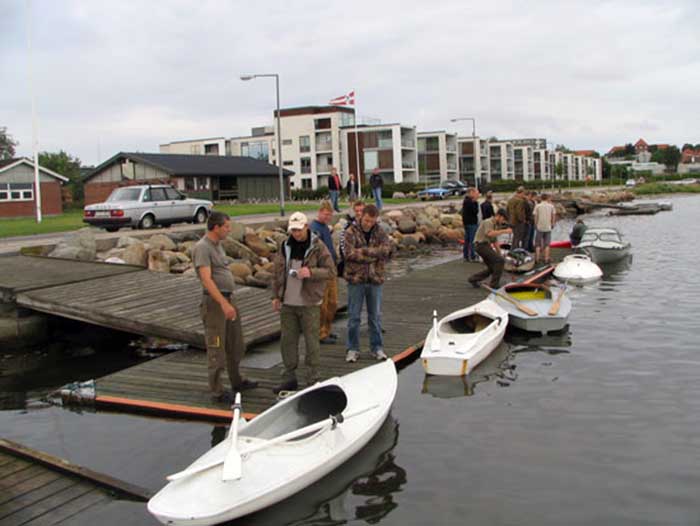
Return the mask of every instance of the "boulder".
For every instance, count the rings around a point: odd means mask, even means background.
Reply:
[[[402,199],[406,198],[406,194],[402,192],[397,192],[399,191],[392,193],[392,198],[397,199]]]
[[[121,236],[118,240],[116,246],[116,248],[125,248],[134,244],[141,243],[141,242],[142,241],[137,238],[129,236]]]
[[[262,281],[251,275],[252,276],[248,276],[245,280],[245,284],[251,286],[262,288],[266,288],[268,284]]]
[[[402,237],[399,243],[400,246],[417,246],[419,243],[417,239],[411,235],[407,235],[403,237]]]
[[[165,234],[157,234],[149,238],[148,243],[152,248],[158,250],[175,251],[177,247],[176,243]]]
[[[97,248],[94,231],[88,228],[84,228],[67,235],[63,239],[48,256],[53,257],[90,261],[92,261],[96,259]]]
[[[456,214],[441,214],[439,219],[441,224],[445,226],[457,226],[461,226],[461,217]]]
[[[404,213],[400,210],[393,210],[386,212],[384,215],[396,221],[398,221],[404,217]]]
[[[164,250],[162,251],[161,251],[163,256],[167,259],[170,266],[174,265],[182,262],[179,259],[178,254],[177,252]]]
[[[440,214],[440,209],[434,205],[430,205],[426,207],[422,210],[426,213],[425,214],[429,216],[434,218],[438,218]]]
[[[234,276],[234,280],[237,285],[244,285],[246,284],[246,280],[245,279],[238,276]]]
[[[408,219],[401,219],[398,223],[398,230],[402,233],[407,234],[416,232],[416,224],[414,220]]]
[[[191,263],[176,263],[170,267],[170,272],[172,273],[176,273],[180,274],[184,273],[191,268],[192,268],[190,264]]]
[[[268,285],[272,282],[273,276],[273,274],[264,270],[261,270],[254,274],[255,279],[264,283]]]
[[[243,242],[246,231],[246,226],[242,223],[231,221],[231,231],[228,236],[238,242]]]
[[[170,272],[170,262],[167,254],[159,250],[150,250],[148,253],[148,269],[152,271],[168,273]]]
[[[187,256],[191,258],[192,251],[194,246],[196,243],[196,241],[185,241],[183,242],[178,244],[177,249],[178,251],[183,253],[187,255]]]
[[[124,249],[121,258],[124,260],[126,264],[146,267],[148,264],[148,251],[146,246],[142,241],[128,246]]]
[[[459,229],[449,228],[443,226],[438,229],[436,233],[436,237],[445,243],[455,243],[460,241],[464,239],[464,233],[463,229]]]
[[[186,254],[182,252],[176,252],[174,253],[178,263],[190,263],[191,261],[190,257]]]
[[[191,267],[189,268],[183,272],[183,275],[196,277],[197,276],[196,269],[193,267]]]
[[[229,264],[229,269],[235,277],[238,277],[244,280],[249,276],[252,275],[252,271],[250,267],[244,263],[237,262]]]
[[[260,263],[260,257],[252,250],[245,245],[229,237],[228,237],[222,241],[222,246],[227,255],[235,259],[246,259],[253,263]]]
[[[271,251],[267,244],[257,234],[253,233],[245,234],[244,241],[246,246],[247,246],[259,256],[264,257],[269,257],[271,252]]]
[[[125,264],[124,260],[118,257],[114,256],[110,256],[104,260],[105,263],[116,264]]]

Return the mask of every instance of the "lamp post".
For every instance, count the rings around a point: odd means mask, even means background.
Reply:
[[[279,92],[279,74],[252,74],[250,75],[241,75],[240,78],[243,81],[248,81],[260,77],[274,77],[276,86],[276,102],[277,146],[277,158],[280,192],[280,213],[281,217],[285,217],[284,204],[284,180],[281,143],[282,145],[281,132],[280,99]]]
[[[456,123],[454,122],[464,121],[468,120],[472,122],[472,131],[473,147],[474,157],[475,185],[478,189],[480,186],[480,170],[477,170],[477,165],[481,166],[480,165],[480,158],[477,164],[477,159],[480,154],[479,153],[476,148],[476,144],[475,140],[476,136],[475,129],[476,131],[476,122],[475,118],[471,117],[450,118],[450,122]]]

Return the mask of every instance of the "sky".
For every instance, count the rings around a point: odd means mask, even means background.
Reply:
[[[472,122],[450,122],[450,118],[475,117],[477,136],[502,138],[541,137],[573,149],[595,149],[604,153],[612,146],[643,138],[650,143],[700,143],[700,12],[696,0],[580,1],[576,0],[480,1],[332,1],[138,0],[0,0],[0,122],[19,143],[18,155],[32,155],[31,84],[35,95],[40,151],[66,151],[88,165],[103,161],[120,151],[158,152],[158,144],[193,138],[248,135],[252,126],[271,125],[275,101],[274,80],[264,78],[242,83],[241,73],[279,73],[282,107],[322,105],[354,88],[359,115],[417,127],[419,131],[445,130],[471,136]],[[31,60],[27,28],[31,27]]]

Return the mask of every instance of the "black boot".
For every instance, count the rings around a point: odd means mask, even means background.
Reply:
[[[273,393],[277,395],[282,391],[294,391],[298,389],[298,383],[296,379],[288,380],[272,388]]]

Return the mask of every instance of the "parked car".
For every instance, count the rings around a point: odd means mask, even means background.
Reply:
[[[625,182],[625,186],[629,188],[631,188],[635,187],[637,183],[636,183],[635,179],[630,178]]]
[[[169,185],[143,185],[116,188],[104,203],[93,204],[84,207],[84,222],[92,226],[101,227],[112,233],[123,227],[127,227],[147,229],[159,225],[167,225],[180,222],[205,223],[213,206],[212,202],[205,200],[188,198]]]
[[[417,196],[422,200],[431,199],[443,199],[450,196],[461,195],[465,194],[468,188],[466,184],[461,181],[450,180],[442,182],[440,186],[428,188],[417,192]]]

